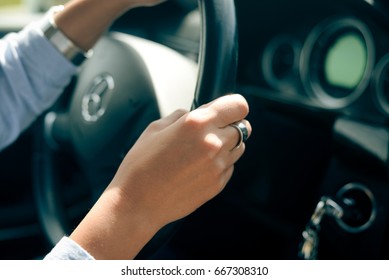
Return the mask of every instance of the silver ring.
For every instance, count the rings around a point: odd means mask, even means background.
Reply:
[[[235,147],[234,146],[233,150],[236,149],[240,148],[241,145],[248,139],[249,135],[249,134],[248,130],[246,126],[242,121],[238,121],[229,125],[233,127],[237,130],[239,134],[239,140]]]

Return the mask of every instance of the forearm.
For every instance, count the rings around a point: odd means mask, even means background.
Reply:
[[[112,23],[118,17],[130,9],[141,6],[152,6],[165,1],[163,0],[74,0],[65,5],[65,9],[55,16],[55,21],[59,29],[80,48],[86,51],[93,47],[96,42]]]
[[[116,0],[112,1],[100,0],[78,0],[76,1],[71,1],[66,5],[64,10],[55,16],[55,21],[59,29],[80,48],[86,51],[93,47],[93,46],[99,38],[116,18],[129,9],[132,6],[125,0]]]
[[[123,204],[123,198],[119,189],[115,187],[109,187],[103,194],[98,201],[85,218],[69,237],[76,242],[96,259],[133,259],[148,241],[152,238],[159,228],[153,224],[148,222],[148,218],[135,211],[128,210],[128,206]]]
[[[76,68],[51,45],[41,33],[36,24],[31,24],[18,33],[11,33],[0,40],[0,98],[1,102],[0,107],[0,150],[4,148],[17,138],[21,131],[27,128],[35,119],[38,115],[51,106],[62,92],[65,86],[70,82],[72,75],[76,72]]]

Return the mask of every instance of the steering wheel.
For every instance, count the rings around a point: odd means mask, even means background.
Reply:
[[[195,64],[174,51],[156,43],[125,34],[112,32],[102,38],[94,48],[94,54],[81,68],[69,92],[65,92],[61,100],[44,116],[39,128],[38,138],[35,144],[34,185],[39,218],[46,235],[52,246],[62,237],[70,232],[74,224],[78,223],[109,183],[123,158],[141,133],[150,122],[166,115],[178,107],[194,108],[224,94],[234,91],[237,62],[237,28],[234,0],[199,0],[198,4],[202,19],[202,28],[198,70]],[[171,235],[175,227],[173,223],[160,231],[146,246],[141,253],[145,256],[152,254]],[[177,82],[193,84],[194,97],[188,98],[173,89]],[[169,103],[163,97],[167,94],[173,102]],[[73,159],[67,159],[70,153]]]

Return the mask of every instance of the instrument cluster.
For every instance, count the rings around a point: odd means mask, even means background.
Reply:
[[[274,23],[272,18],[264,18],[262,23],[271,26],[272,30],[257,35],[260,39],[251,44],[258,50],[253,52],[255,59],[243,58],[246,69],[246,84],[257,86],[256,90],[251,87],[250,91],[259,96],[267,95],[269,98],[330,111],[357,118],[375,122],[385,122],[389,117],[389,28],[386,24],[385,19],[377,16],[370,4],[360,0],[360,5],[355,7],[350,5],[346,8],[341,5],[338,10],[333,7],[323,11],[320,6],[316,9],[312,7],[307,17],[298,19],[282,28],[279,21]],[[243,49],[247,48],[243,42]],[[361,7],[365,9],[362,13]],[[257,31],[262,32],[259,27]]]

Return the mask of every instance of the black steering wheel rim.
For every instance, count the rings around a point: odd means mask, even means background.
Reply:
[[[235,88],[235,84],[237,63],[237,25],[235,13],[235,6],[233,0],[197,0],[202,18],[202,32],[199,59],[199,70],[197,83],[192,107],[195,108],[214,99],[219,96],[233,92]],[[45,125],[42,121],[38,129],[40,132],[35,142],[34,173],[34,186],[39,218],[45,234],[51,245],[56,244],[60,238],[68,233],[70,229],[66,219],[61,201],[61,196],[58,190],[56,174],[57,169],[56,160],[57,154],[46,142],[43,131],[45,131]],[[150,255],[160,243],[167,239],[174,225],[167,225],[168,230],[158,236],[147,245],[143,251],[144,256]],[[57,121],[68,121],[67,119],[63,120],[59,117]]]
[[[218,1],[199,0],[198,2],[202,17],[202,31],[199,62],[200,65],[196,90],[194,100],[195,107],[208,102],[224,94],[231,93],[235,91],[236,76],[238,59],[238,44],[237,23],[234,0]]]

